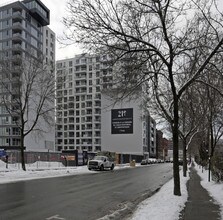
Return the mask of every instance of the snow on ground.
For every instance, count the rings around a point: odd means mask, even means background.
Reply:
[[[130,220],[146,220],[150,219],[157,220],[163,219],[168,220],[178,220],[180,211],[184,209],[187,199],[188,195],[186,187],[186,184],[190,177],[183,178],[181,170],[180,174],[181,184],[181,192],[182,196],[178,197],[173,195],[173,178],[161,188],[159,192],[155,194],[151,197],[139,204],[137,209],[134,214]],[[222,220],[223,220],[223,183],[216,183],[213,181],[208,182],[208,170],[202,170],[197,164],[195,167],[202,180],[201,184],[209,193],[216,201],[221,207],[221,216]]]
[[[223,220],[223,183],[217,183],[211,180],[212,181],[208,182],[208,170],[203,169],[203,173],[202,170],[202,168],[200,166],[196,165],[195,167],[202,180],[201,181],[201,185],[208,191],[210,196],[211,196],[215,199],[217,203],[221,208],[221,214],[222,220]]]
[[[186,187],[186,183],[190,177],[183,178],[181,170],[180,174],[181,184],[181,190],[182,196],[173,196],[173,179],[168,182],[155,194],[151,197],[139,204],[136,210],[133,215],[129,220],[146,220],[150,219],[157,220],[163,219],[168,220],[178,220],[179,214],[184,207],[187,200],[188,195]],[[0,184],[33,179],[46,178],[60,176],[76,175],[81,174],[91,173],[97,171],[89,171],[86,166],[74,167],[65,167],[60,163],[56,162],[52,163],[44,162],[37,162],[31,165],[26,166],[27,170],[26,172],[22,171],[20,164],[9,164],[7,170],[5,163],[0,160]],[[201,167],[199,170],[199,166],[196,166],[196,170],[197,170],[202,179],[201,183],[203,187],[207,189],[211,196],[218,202],[221,207],[222,213],[222,220],[223,218],[223,184],[214,183],[213,181],[209,182],[207,181],[208,175],[207,171],[205,169],[202,174]],[[130,168],[129,164],[120,166],[116,166],[115,169]],[[137,166],[141,166],[138,163]]]
[[[62,176],[67,176],[71,175],[84,174],[88,173],[97,172],[98,171],[88,171],[87,166],[71,167],[65,167],[62,163],[58,162],[44,162],[38,161],[35,163],[26,165],[26,170],[28,171],[23,171],[21,167],[21,164],[8,164],[8,168],[6,168],[6,164],[2,161],[0,159],[0,184],[19,181],[20,181],[43,178],[48,178]],[[128,163],[127,165],[120,166],[116,166],[115,169],[119,169],[123,168],[130,167]]]
[[[181,186],[181,192],[182,196],[174,196],[173,193],[173,179],[172,179],[168,182],[160,189],[158,193],[155,194],[151,197],[147,199],[140,204],[139,204],[137,209],[133,215],[131,219],[132,220],[149,220],[147,219],[159,220],[163,219],[168,220],[178,220],[180,211],[183,209],[187,200],[188,195],[186,187],[186,183],[189,178],[190,177],[186,177],[186,178],[182,176],[182,171],[180,172]]]

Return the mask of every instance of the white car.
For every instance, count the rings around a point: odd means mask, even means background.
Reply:
[[[96,156],[91,160],[89,160],[87,165],[89,170],[101,170],[101,171],[105,169],[108,169],[113,170],[115,165],[114,162],[109,160],[107,156]]]

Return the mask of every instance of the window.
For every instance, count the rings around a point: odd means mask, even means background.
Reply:
[[[7,117],[2,117],[2,123],[4,124],[8,124],[9,122],[9,118]]]
[[[84,59],[81,59],[81,63],[86,63],[86,58],[82,58]]]
[[[74,125],[69,125],[69,130],[74,130]]]

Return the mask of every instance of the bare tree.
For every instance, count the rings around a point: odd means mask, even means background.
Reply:
[[[205,85],[206,89],[206,97],[207,101],[208,109],[206,116],[206,117],[208,124],[207,134],[208,138],[208,143],[209,169],[209,175],[208,179],[210,182],[211,167],[212,159],[214,155],[216,146],[218,141],[223,135],[222,109],[223,107],[222,101],[223,97],[222,93],[220,90],[216,90],[216,88],[221,88],[222,91],[223,81],[218,79],[220,78],[218,77],[210,77],[213,76],[213,73],[209,73],[207,76],[207,83],[209,83]],[[208,85],[212,85],[211,87]]]
[[[204,126],[207,125],[207,124],[204,119],[206,115],[207,109],[207,104],[201,95],[199,89],[199,87],[195,86],[191,86],[193,87],[188,88],[182,96],[180,101],[179,104],[179,132],[180,138],[182,142],[183,152],[183,176],[186,177],[187,165],[187,151],[191,143],[196,135],[201,132],[204,131]]]
[[[221,47],[223,40],[220,38],[222,26],[222,16],[217,9],[217,3],[213,0],[210,1],[186,0],[97,0],[93,1],[89,0],[70,0],[67,6],[68,14],[64,21],[67,28],[66,38],[72,40],[76,43],[81,44],[85,48],[103,53],[109,53],[112,58],[120,64],[123,58],[132,58],[132,68],[125,76],[124,84],[120,88],[119,92],[121,91],[126,95],[132,95],[138,87],[146,82],[149,86],[150,90],[160,114],[169,122],[173,133],[174,187],[174,195],[181,195],[178,158],[179,120],[179,102],[182,95],[196,80],[202,77],[203,72],[213,59],[216,53]],[[126,86],[126,82],[132,82],[132,78],[137,81],[131,86]],[[186,76],[184,81],[178,79]],[[187,73],[183,67],[187,67]]]
[[[20,135],[17,145],[20,145],[21,155],[21,161],[23,170],[26,170],[24,155],[24,138],[31,133],[40,134],[46,131],[48,125],[53,126],[55,114],[54,113],[55,106],[54,102],[55,92],[55,82],[54,67],[47,65],[41,58],[37,59],[29,55],[25,57],[14,57],[11,59],[1,60],[1,69],[0,73],[1,79],[1,104],[6,110],[11,119],[10,126],[11,134],[16,130],[17,135]]]

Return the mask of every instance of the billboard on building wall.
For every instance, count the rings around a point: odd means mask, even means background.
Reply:
[[[111,134],[133,134],[133,108],[126,108],[122,109],[112,109],[111,112]]]

